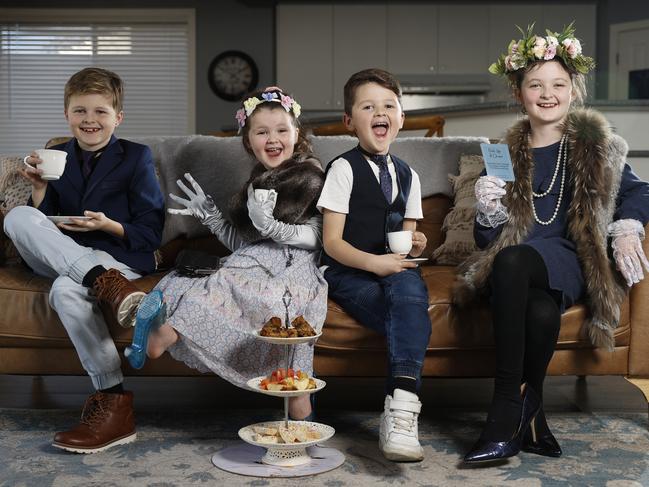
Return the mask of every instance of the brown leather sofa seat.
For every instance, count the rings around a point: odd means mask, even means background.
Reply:
[[[51,281],[35,275],[24,265],[13,263],[0,266],[0,374],[83,374],[78,358],[57,315],[49,306],[48,297]],[[583,327],[589,311],[582,303],[564,312],[557,348],[549,368],[551,375],[623,375],[640,387],[648,388],[649,379],[649,278],[633,286],[622,309],[619,325],[615,332],[615,349],[611,352],[592,348]],[[494,358],[490,316],[486,302],[456,314],[449,305],[455,268],[429,263],[420,267],[429,291],[429,312],[432,324],[432,332],[423,371],[424,376],[433,377],[489,376],[493,374]],[[232,188],[240,187],[250,167],[240,163],[246,155],[236,140],[194,136],[153,138],[141,140],[152,147],[164,193],[176,191],[175,182],[189,167],[197,180],[206,182],[204,189],[213,196],[219,206],[224,207]],[[395,153],[414,164],[422,180],[424,220],[418,225],[428,238],[428,254],[443,242],[442,223],[452,204],[447,175],[457,168],[459,153],[479,153],[480,138],[447,138],[429,139],[414,137],[395,141]],[[323,334],[315,346],[315,370],[321,376],[384,376],[386,369],[386,346],[382,336],[359,325],[330,299]],[[223,256],[227,252],[193,218],[170,219],[165,223],[164,245],[161,250],[162,264],[170,264],[181,248],[201,248]],[[160,360],[148,361],[143,370],[135,371],[124,361],[123,368],[126,375],[194,375],[198,373],[165,355]],[[348,137],[315,137],[313,141],[316,152],[324,163],[355,144],[355,139]],[[120,350],[130,342],[132,332],[110,322],[110,330]],[[165,273],[161,272],[134,281],[142,290],[149,291]],[[195,168],[191,164],[204,159],[206,168]],[[216,164],[219,168],[219,179],[213,177]],[[649,254],[649,238],[644,243],[645,252]]]

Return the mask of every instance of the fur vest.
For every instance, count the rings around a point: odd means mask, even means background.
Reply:
[[[229,207],[230,220],[245,241],[257,241],[263,238],[254,227],[248,215],[247,204],[247,186],[252,183],[254,189],[274,189],[277,193],[277,200],[273,213],[274,219],[290,224],[302,224],[318,213],[316,204],[324,183],[324,174],[320,164],[317,160],[310,158],[293,158],[285,161],[275,168],[267,170],[259,162],[253,169],[250,177],[239,192],[232,197]]]
[[[622,138],[612,133],[605,118],[596,111],[580,109],[569,113],[563,128],[568,137],[568,154],[567,167],[571,178],[572,198],[568,211],[568,236],[575,244],[586,287],[585,299],[589,312],[586,324],[590,340],[596,346],[612,350],[614,346],[613,332],[618,324],[621,305],[625,297],[627,286],[608,254],[607,227],[612,221],[628,146]],[[522,243],[535,223],[532,211],[532,179],[534,163],[529,145],[530,124],[528,120],[521,120],[506,133],[505,141],[509,146],[516,180],[507,184],[503,204],[509,209],[509,218],[501,233],[486,249],[476,252],[460,265],[453,293],[453,304],[461,308],[485,293],[494,258],[501,249]]]

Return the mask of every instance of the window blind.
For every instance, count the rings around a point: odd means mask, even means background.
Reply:
[[[69,129],[63,113],[63,97],[64,85],[70,76],[85,67],[94,66],[115,71],[124,81],[124,120],[115,133],[119,137],[128,138],[152,135],[183,135],[189,133],[188,60],[188,25],[182,22],[144,23],[97,23],[77,22],[73,24],[21,23],[0,23],[0,152],[4,154],[22,154],[43,146],[51,137],[69,135]]]

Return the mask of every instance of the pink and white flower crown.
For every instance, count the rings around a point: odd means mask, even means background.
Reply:
[[[301,106],[291,97],[278,90],[270,90],[262,92],[258,97],[254,96],[247,99],[243,102],[243,108],[240,108],[235,115],[240,131],[245,125],[247,120],[258,106],[263,103],[272,102],[280,103],[287,113],[292,111],[296,119],[301,115]]]
[[[531,63],[541,60],[551,60],[559,57],[569,69],[574,69],[577,73],[585,74],[595,67],[594,59],[583,55],[580,41],[574,37],[574,22],[563,29],[561,33],[553,32],[546,30],[547,35],[544,37],[533,34],[534,23],[528,26],[526,32],[518,26],[516,26],[524,37],[518,41],[512,40],[509,45],[506,54],[502,54],[497,61],[489,66],[489,73],[506,76],[520,69],[524,69]]]

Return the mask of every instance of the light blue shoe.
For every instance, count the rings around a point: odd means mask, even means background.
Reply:
[[[140,303],[136,314],[133,338],[131,346],[125,348],[124,354],[133,368],[140,369],[143,367],[146,360],[146,354],[148,339],[150,332],[159,328],[164,322],[166,318],[166,304],[163,300],[163,293],[158,290],[153,290]]]

